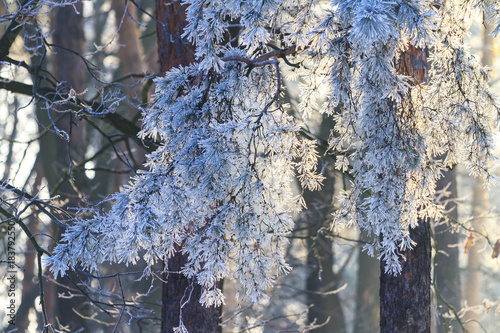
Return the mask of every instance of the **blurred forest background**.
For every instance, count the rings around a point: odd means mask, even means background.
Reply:
[[[62,221],[75,214],[85,214],[85,208],[103,202],[133,175],[132,169],[141,168],[151,143],[142,144],[133,134],[140,128],[141,108],[149,102],[154,89],[152,79],[161,74],[157,48],[155,12],[155,0],[93,0],[55,9],[43,18],[43,29],[49,32],[42,42],[33,29],[14,41],[8,59],[4,57],[0,63],[0,176],[3,181],[41,200],[50,200],[52,212]],[[306,332],[377,332],[380,262],[360,250],[368,238],[353,229],[337,235],[329,229],[336,193],[350,182],[348,176],[334,170],[335,157],[327,154],[325,150],[333,121],[318,114],[303,119],[304,134],[318,139],[321,144],[321,168],[327,179],[321,192],[305,193],[308,209],[296,217],[296,228],[290,239],[288,261],[294,268],[291,274],[282,278],[272,291],[268,305],[254,306],[235,302],[236,286],[230,281],[224,281],[224,291],[227,296],[221,321],[223,332]],[[447,205],[449,220],[433,222],[433,293],[434,297],[433,324],[436,332],[446,332],[444,323],[453,320],[453,331],[500,332],[500,266],[487,245],[495,242],[500,236],[498,209],[499,186],[486,191],[480,182],[469,177],[458,165],[440,181],[440,199]],[[141,268],[111,265],[102,268],[99,278],[80,272],[55,281],[49,272],[43,271],[45,302],[48,319],[61,332],[157,332],[161,319],[161,279],[141,279]],[[6,283],[0,283],[0,325],[5,331],[38,332],[43,322],[40,298],[37,252],[23,230],[17,228],[17,263],[19,267],[16,299],[17,311],[17,327],[8,326],[6,312]],[[487,34],[479,16],[469,39],[469,45],[482,61],[493,69],[493,85],[499,95],[500,42]],[[55,98],[81,100],[112,109],[115,116],[89,118],[64,109],[65,105],[52,102],[33,104],[32,90],[41,82],[45,82],[41,89],[52,89]],[[42,248],[52,249],[62,230],[37,208],[29,207],[20,216]],[[285,82],[290,112],[301,118],[297,105],[298,95],[297,82]],[[5,223],[1,222],[0,260],[4,260],[6,250]],[[3,2],[0,6],[0,18],[7,18],[17,4]],[[0,19],[0,35],[4,35],[11,21]],[[32,45],[32,51],[40,49],[38,43],[46,43],[45,52],[27,52],[25,45]],[[57,128],[71,134],[70,142]],[[13,65],[12,59],[24,62]]]

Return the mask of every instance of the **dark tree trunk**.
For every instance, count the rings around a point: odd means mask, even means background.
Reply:
[[[401,274],[397,276],[385,273],[384,267],[385,263],[381,260],[380,297],[380,332],[392,333],[397,332],[413,333],[422,332],[430,332],[431,321],[430,312],[431,299],[430,295],[431,277],[431,241],[429,220],[418,220],[419,226],[410,231],[410,238],[417,243],[412,251],[407,251],[403,254],[402,269]],[[427,50],[418,49],[409,44],[407,51],[403,53],[398,61],[397,69],[400,74],[407,75],[413,78],[413,84],[425,84],[428,80]]]
[[[174,328],[179,326],[180,318],[188,331],[193,333],[200,332],[213,333],[218,332],[218,324],[220,313],[220,308],[210,307],[208,308],[201,305],[199,301],[202,291],[200,286],[194,280],[186,278],[183,274],[166,274],[164,279],[168,282],[163,285],[162,301],[163,305],[162,312],[162,333],[173,332]],[[168,261],[168,267],[169,271],[178,271],[186,264],[186,257],[177,253],[175,256]]]
[[[430,312],[430,306],[431,300],[430,291],[431,277],[430,273],[431,267],[431,255],[430,226],[428,221],[421,220],[419,226],[410,231],[410,236],[417,244],[415,248],[411,251],[407,251],[404,255],[405,260],[402,264],[402,271],[400,275],[396,276],[384,273],[384,267],[385,263],[381,260],[380,297],[380,332],[385,333],[405,332],[406,333],[417,333],[430,332],[431,321]]]
[[[82,93],[85,89],[86,70],[83,61],[74,53],[83,54],[85,49],[85,42],[83,30],[83,17],[75,12],[73,6],[66,6],[55,9],[52,21],[54,32],[52,36],[54,54],[51,60],[52,72],[58,81],[62,82],[62,88],[65,93],[72,89],[77,93]],[[49,149],[48,156],[42,155],[42,159],[46,159],[55,154],[56,159],[42,161],[47,179],[54,176],[57,181],[50,181],[49,184],[56,184],[61,179],[65,178],[64,174],[68,171],[71,161],[79,163],[83,160],[87,146],[85,123],[75,117],[74,113],[65,111],[61,115],[61,119],[57,122],[57,126],[71,137],[69,142],[60,138],[55,138],[55,146],[44,147],[39,153],[44,154]],[[54,314],[59,322],[52,321],[60,330],[63,325],[72,332],[86,327],[87,323],[84,319],[76,315],[74,310],[88,316],[88,304],[77,297],[67,298],[60,297],[60,295],[69,295],[66,286],[74,287],[72,285],[80,280],[75,272],[68,272],[64,278],[59,279],[60,284],[46,288],[47,300],[46,304],[54,307]],[[71,185],[67,177],[60,186],[59,191],[67,201],[64,207],[77,207],[80,203],[78,196]],[[87,182],[85,174],[75,174],[75,184],[83,193]],[[63,231],[57,226],[55,231],[56,239],[60,239]],[[82,3],[77,3],[76,8],[81,14],[83,8]]]
[[[165,282],[163,286],[162,301],[162,333],[171,333],[174,328],[179,326],[180,318],[189,332],[219,332],[218,324],[221,308],[205,308],[199,302],[202,289],[197,283],[181,274],[165,274]],[[161,72],[163,74],[171,68],[180,65],[187,65],[195,59],[192,46],[180,38],[186,25],[185,14],[185,8],[179,1],[157,0],[156,5],[157,25],[158,48]],[[186,263],[186,257],[178,253],[169,260],[166,266],[167,271],[179,272]]]
[[[194,61],[194,53],[192,45],[179,37],[184,33],[184,28],[187,24],[185,12],[185,8],[180,1],[164,0],[156,0],[157,31],[158,45],[158,50],[161,72],[163,74],[171,68],[181,65],[187,65]]]

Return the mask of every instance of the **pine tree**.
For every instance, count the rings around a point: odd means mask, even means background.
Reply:
[[[428,228],[427,219],[442,217],[442,208],[434,202],[435,185],[442,171],[457,163],[463,163],[472,175],[491,180],[491,134],[497,122],[498,107],[487,85],[489,74],[464,47],[463,40],[473,9],[481,6],[493,23],[498,24],[500,11],[496,2],[452,0],[440,3],[425,0],[389,1],[365,0],[334,0],[330,5],[299,0],[279,1],[187,0],[187,24],[183,37],[195,46],[193,64],[173,68],[156,80],[156,94],[149,106],[143,110],[144,125],[139,138],[157,140],[162,144],[147,157],[146,169],[138,173],[113,199],[113,207],[108,212],[96,211],[91,218],[75,219],[48,260],[56,277],[79,266],[94,271],[105,261],[135,264],[142,258],[146,264],[145,275],[157,261],[167,261],[178,252],[188,258],[180,273],[203,287],[199,302],[206,306],[220,306],[225,301],[218,282],[227,277],[237,280],[241,286],[241,299],[262,303],[277,277],[291,270],[284,259],[287,236],[293,227],[292,214],[303,208],[303,197],[292,195],[291,182],[296,175],[304,188],[314,190],[320,187],[324,177],[316,171],[316,142],[301,135],[300,124],[287,112],[281,100],[283,74],[289,79],[300,76],[308,83],[300,85],[303,100],[299,108],[307,115],[313,110],[321,87],[328,88],[328,100],[320,109],[336,121],[329,147],[337,157],[337,168],[353,175],[350,189],[342,193],[332,228],[357,226],[375,240],[365,248],[371,255],[377,249],[385,274],[397,275],[402,272],[402,261],[416,245],[411,233]],[[1,60],[6,60],[12,34],[7,34],[0,40]],[[236,24],[239,30],[236,48],[227,34]],[[177,330],[186,331],[181,319]],[[24,12],[18,23],[32,14]]]

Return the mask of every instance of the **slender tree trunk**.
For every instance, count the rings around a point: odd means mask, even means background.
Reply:
[[[145,66],[144,61],[144,53],[139,39],[138,28],[141,26],[130,17],[137,18],[137,8],[130,1],[122,0],[112,0],[112,4],[116,17],[115,25],[119,35],[118,40],[120,46],[117,53],[119,60],[119,66],[114,74],[114,79],[120,79],[133,74],[143,74]],[[128,101],[120,103],[118,112],[128,119],[137,120],[137,114],[140,112],[130,101],[137,105],[141,104],[141,94],[144,84],[140,84],[142,78],[132,77],[119,81],[126,85],[120,88],[127,97]],[[145,151],[142,149],[130,150],[130,144],[120,143],[116,145],[121,148],[124,152],[128,152],[129,160],[134,168],[137,169],[141,167],[145,161]],[[129,181],[130,175],[126,174],[123,175],[115,175],[112,179],[108,193],[118,192],[121,186]],[[119,161],[115,161],[113,164],[115,168],[120,169],[124,165]],[[108,177],[110,175],[102,175],[100,178]]]
[[[469,250],[467,258],[467,270],[465,276],[465,286],[464,295],[468,306],[480,305],[482,300],[481,293],[482,276],[480,268],[482,255],[481,250],[484,246],[484,240],[476,236],[474,244]],[[481,216],[487,213],[490,208],[488,191],[484,189],[481,179],[474,179],[472,191],[472,216],[476,218],[472,223],[472,228],[477,231],[483,232],[485,221]],[[490,34],[493,26],[485,25],[483,32],[483,50],[482,63],[486,66],[493,67],[494,61],[493,46],[494,38]],[[479,326],[477,322],[479,319],[479,314],[473,311],[468,311],[465,315],[464,321],[470,322],[465,326],[469,332],[474,333],[479,332]]]
[[[132,20],[130,16],[137,18],[137,8],[130,2],[126,2],[122,0],[112,0],[112,5],[116,15],[116,28],[119,29],[118,34],[119,34],[118,39],[120,46],[118,50],[117,55],[120,60],[120,64],[114,77],[119,78],[131,74],[140,74],[144,72],[143,53],[142,46],[139,39],[138,32],[139,25]],[[133,100],[137,97],[140,97],[140,87],[136,86],[131,87],[125,87],[123,88],[128,96]],[[139,79],[131,78],[123,82],[129,85],[133,85]]]
[[[37,264],[36,252],[32,249],[32,245],[29,239],[26,239],[25,249],[29,249],[24,255],[24,262],[23,266],[24,270],[22,284],[22,298],[21,303],[16,313],[16,321],[18,327],[27,328],[30,322],[29,317],[30,308],[35,308],[35,300],[39,293],[39,288],[37,283],[33,283],[35,276],[35,268]],[[30,223],[29,224],[32,234],[37,234],[39,230],[39,225],[34,218],[29,218]],[[8,324],[6,331],[14,330],[17,327]]]
[[[480,268],[483,254],[481,251],[484,246],[484,240],[475,235],[474,244],[468,251],[465,279],[464,297],[468,306],[476,306],[482,303],[481,291],[482,279],[482,274]],[[472,215],[476,219],[471,223],[473,230],[483,232],[485,221],[481,216],[489,211],[489,197],[488,193],[483,187],[481,181],[475,179],[473,185],[472,208]],[[464,317],[464,322],[468,322],[465,326],[470,333],[475,333],[479,331],[479,327],[478,322],[479,318],[479,314],[473,311],[467,311]]]
[[[66,50],[71,50],[79,54],[83,54],[85,49],[85,43],[83,31],[83,19],[81,15],[75,13],[75,9],[70,5],[56,9],[52,20],[54,32],[52,36],[52,42],[57,46],[53,49],[57,52],[52,57],[52,73],[66,88],[66,92],[73,88],[77,94],[83,92],[85,88],[86,71],[83,62],[78,56]],[[71,163],[78,163],[83,159],[87,146],[85,122],[77,119],[74,114],[65,110],[57,126],[71,137],[69,142],[56,137],[56,160],[52,162],[52,170],[45,170],[49,172],[55,172],[57,178],[64,177]],[[74,310],[87,315],[86,305],[77,297],[66,299],[58,296],[69,293],[65,286],[71,286],[79,280],[76,273],[70,272],[60,280],[61,284],[54,287],[55,298],[52,300],[55,307],[55,314],[60,324],[65,325],[72,331],[77,331],[86,325],[85,320],[76,315]],[[76,207],[80,203],[78,197],[67,178],[60,188],[60,192],[68,199],[66,207]],[[86,180],[85,174],[79,173],[74,176],[76,185],[81,191],[85,188]],[[56,239],[60,240],[62,230],[57,226]],[[82,4],[78,3],[75,8],[81,13],[83,9]],[[49,184],[56,184],[55,181]]]
[[[16,98],[15,96],[12,107],[9,104],[7,107],[9,113],[9,117],[13,118],[12,130],[9,134],[9,139],[13,141],[8,142],[8,148],[7,153],[2,162],[4,168],[2,178],[1,176],[2,181],[6,181],[10,179],[12,171],[13,158],[14,154],[14,141],[16,138],[18,131],[18,124],[19,120],[18,113],[18,109],[19,105],[17,96]],[[4,133],[5,137],[8,133]]]
[[[312,224],[309,230],[308,248],[311,249],[307,259],[308,266],[313,268],[309,273],[306,282],[306,288],[307,304],[312,306],[308,313],[308,319],[309,323],[315,323],[320,326],[312,332],[323,333],[345,332],[345,321],[340,296],[336,293],[331,293],[332,290],[338,289],[339,277],[333,270],[335,255],[333,251],[333,243],[331,238],[318,231],[328,223],[334,198],[335,172],[333,164],[329,164],[324,168],[326,177],[322,189],[314,192],[306,191],[304,198],[308,206],[308,210],[306,218],[308,224]],[[333,127],[333,122],[331,118],[323,117],[319,131],[319,137],[326,138]]]
[[[410,238],[417,243],[412,251],[406,251],[403,255],[402,270],[400,275],[396,276],[385,273],[384,268],[385,263],[381,261],[380,298],[380,331],[385,333],[402,332],[414,333],[419,332],[430,332],[431,321],[430,310],[431,299],[430,295],[431,277],[431,249],[429,220],[418,220],[419,225],[410,231]],[[398,65],[398,73],[414,77],[414,83],[427,83],[427,52],[409,45],[408,50],[401,55]]]
[[[345,332],[345,322],[340,298],[337,293],[330,292],[338,288],[338,277],[333,271],[334,256],[331,239],[320,234],[315,234],[314,249],[308,258],[308,264],[315,268],[310,273],[306,281],[307,295],[307,304],[312,305],[308,314],[308,321],[311,323],[315,322],[319,327],[313,330],[313,332],[322,333]],[[319,228],[313,228],[310,237],[312,233]]]
[[[380,302],[378,292],[380,286],[379,282],[380,272],[380,268],[379,261],[375,258],[362,251],[360,247],[359,251],[357,280],[356,289],[356,305],[354,325],[354,333],[371,333],[379,330],[379,322],[380,318],[379,313],[379,304]],[[362,239],[367,237],[359,237]]]
[[[52,12],[51,23],[54,32],[51,36],[52,42],[55,46],[51,48],[57,52],[52,55],[51,62],[53,68],[51,72],[62,85],[57,89],[63,89],[66,94],[71,87],[78,93],[84,91],[85,81],[85,68],[80,58],[67,49],[83,55],[84,47],[84,40],[81,15],[77,15],[74,7],[58,7]],[[68,148],[70,143],[53,135],[45,135],[40,138],[40,150],[36,159],[37,183],[41,181],[42,177],[46,178],[48,184],[57,184],[63,173],[63,169],[67,169],[69,164],[68,155]],[[58,295],[67,292],[65,288],[43,280],[44,286],[44,296],[48,320],[57,329],[62,329],[57,324],[57,320],[70,331],[78,331],[85,323],[83,319],[74,315],[73,308],[82,307],[82,302],[74,298],[68,299],[59,298]],[[78,156],[83,156],[85,149],[84,126],[76,126],[75,118],[70,112],[60,113],[51,111],[54,119],[60,119],[57,123],[58,128],[70,134],[72,139],[72,156],[74,160],[78,160]],[[35,111],[38,121],[42,124],[49,124],[50,122],[47,111],[37,106]],[[61,230],[47,231],[42,223],[37,220],[38,226],[29,226],[43,234],[54,234],[56,239],[60,238]],[[60,188],[61,199],[74,198],[70,193],[72,189],[66,181]],[[30,61],[34,65],[43,65],[41,55],[33,54]],[[25,41],[32,47],[39,46],[40,39],[32,39]],[[29,314],[29,310],[33,306],[28,299],[21,309]],[[34,28],[29,26],[26,27],[28,35],[32,36],[36,35]],[[82,10],[82,4],[78,3],[74,5],[80,13]],[[75,201],[68,202],[68,206],[77,206]],[[67,279],[60,281],[64,284],[70,284]],[[30,282],[28,273],[26,281]],[[39,80],[35,76],[34,80]]]
[[[174,328],[179,326],[181,320],[189,332],[195,332],[214,333],[219,331],[218,323],[221,308],[207,308],[200,305],[199,300],[202,290],[195,280],[189,279],[181,274],[165,274],[165,282],[163,286],[162,301],[162,333],[171,333]],[[157,28],[158,48],[161,71],[162,74],[174,66],[186,65],[194,60],[193,48],[180,38],[186,25],[185,16],[185,8],[179,1],[161,0],[156,0]],[[178,253],[169,260],[165,267],[169,271],[179,272],[186,263],[186,257]]]
[[[476,306],[481,304],[482,300],[481,294],[482,274],[480,269],[483,253],[480,252],[484,246],[484,240],[476,236],[474,245],[468,250],[466,277],[464,296],[468,306]],[[487,213],[490,208],[488,192],[484,189],[482,180],[474,178],[473,183],[472,215],[476,219],[471,223],[472,229],[482,233],[486,222],[481,216]],[[486,66],[492,67],[494,63],[494,57],[493,50],[494,38],[490,34],[492,27],[491,25],[485,25],[483,31],[483,45],[482,64]],[[479,314],[469,310],[464,317],[464,321],[468,322],[465,326],[470,333],[475,333],[479,331],[479,326],[477,322],[479,319]]]
[[[444,312],[448,312],[450,305],[456,310],[460,308],[461,301],[460,270],[459,269],[459,247],[453,246],[459,243],[459,234],[450,232],[450,225],[458,218],[457,205],[453,202],[448,202],[445,208],[452,220],[450,223],[443,221],[436,223],[434,230],[436,246],[436,250],[435,281],[440,297],[438,297],[438,311]],[[456,172],[454,168],[445,172],[443,177],[437,183],[437,190],[447,189],[450,194],[446,199],[457,199]],[[452,331],[459,331],[458,322],[447,319],[444,323],[439,319],[435,330],[440,333]]]

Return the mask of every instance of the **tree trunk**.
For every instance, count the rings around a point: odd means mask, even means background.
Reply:
[[[199,300],[202,289],[195,281],[187,278],[181,274],[165,274],[165,282],[163,286],[162,301],[162,333],[171,333],[174,328],[179,326],[181,320],[189,332],[195,332],[214,333],[219,331],[218,323],[221,308],[206,308],[200,305]],[[159,59],[162,74],[174,66],[187,65],[194,60],[193,47],[180,38],[186,25],[185,14],[185,7],[180,2],[167,0],[156,0],[157,30]],[[178,253],[169,260],[165,270],[179,272],[186,263],[186,257]]]
[[[319,327],[312,332],[322,333],[345,332],[345,321],[340,296],[336,293],[329,293],[338,288],[339,277],[333,270],[335,255],[333,251],[333,243],[331,238],[318,231],[328,223],[334,198],[335,174],[334,166],[330,163],[324,167],[326,179],[321,190],[313,192],[307,191],[303,195],[308,207],[306,222],[310,225],[309,232],[308,247],[310,251],[307,260],[308,266],[312,267],[306,281],[307,304],[312,306],[307,314],[309,323],[315,322]],[[334,124],[333,119],[323,117],[318,134],[322,138],[328,137],[330,130]]]
[[[338,288],[338,277],[333,271],[334,256],[331,239],[320,234],[314,234],[315,238],[314,251],[308,256],[308,264],[314,267],[307,278],[306,284],[307,296],[307,304],[312,306],[308,313],[308,319],[309,323],[315,323],[321,326],[311,332],[322,333],[345,332],[345,322],[340,299],[338,293],[329,293]],[[312,228],[310,236],[312,236],[312,232],[318,228]]]
[[[420,220],[418,226],[410,231],[410,238],[418,243],[412,251],[407,251],[404,255],[405,260],[402,264],[402,271],[400,275],[394,276],[384,273],[384,267],[385,263],[381,260],[380,297],[380,332],[385,333],[393,333],[398,332],[413,333],[430,332],[431,321],[430,312],[431,256],[430,227],[428,221]]]
[[[482,303],[481,291],[482,279],[482,273],[480,269],[482,257],[485,254],[480,251],[484,248],[484,240],[478,236],[471,235],[475,237],[473,246],[468,250],[466,272],[465,276],[464,297],[468,306],[476,306]],[[472,215],[475,219],[471,223],[472,229],[480,232],[484,231],[485,220],[479,216],[488,212],[489,208],[489,197],[488,192],[484,189],[481,180],[474,179],[473,184],[472,207]],[[475,333],[479,331],[479,327],[478,322],[479,318],[479,314],[474,311],[467,311],[462,321],[466,322],[465,327],[471,333]]]
[[[157,31],[158,45],[158,52],[160,63],[161,75],[171,68],[181,65],[187,65],[194,61],[194,55],[193,46],[186,41],[181,39],[181,36],[187,23],[185,12],[185,7],[179,1],[167,0],[156,0]]]
[[[132,3],[121,0],[112,0],[112,7],[115,11],[116,19],[115,25],[118,30],[118,41],[121,46],[118,49],[117,55],[120,60],[119,66],[117,70],[114,74],[116,79],[131,74],[140,74],[144,72],[144,66],[143,62],[144,56],[138,33],[138,24],[132,20],[130,16],[137,17],[137,9]],[[135,100],[136,96],[140,98],[140,86],[124,87],[123,88],[127,96],[135,102],[141,102]],[[138,79],[131,78],[121,82],[129,85],[134,85]]]
[[[474,244],[469,250],[467,258],[466,280],[465,285],[464,296],[468,306],[476,306],[481,304],[482,300],[481,294],[482,274],[480,269],[482,257],[484,255],[481,251],[484,247],[484,240],[476,235]],[[475,218],[471,224],[473,230],[483,233],[486,220],[480,216],[485,214],[490,210],[489,195],[483,186],[482,180],[474,178],[473,181],[472,216]],[[494,56],[493,49],[494,37],[489,33],[493,30],[491,25],[485,25],[483,32],[483,47],[482,64],[486,66],[492,67],[494,63]],[[478,322],[479,318],[479,314],[473,311],[469,311],[465,313],[464,322],[468,322],[465,326],[470,333],[475,333],[479,331],[479,327]]]
[[[356,292],[356,305],[354,325],[354,333],[371,333],[379,330],[379,322],[380,318],[379,313],[379,296],[377,292],[380,287],[379,283],[380,271],[380,266],[377,259],[369,255],[360,249],[359,248],[358,266]],[[366,239],[366,237],[360,237],[360,239]]]
[[[75,9],[71,6],[65,6],[57,9],[52,20],[54,32],[52,36],[53,43],[62,48],[54,47],[55,53],[52,60],[52,72],[67,90],[74,89],[76,93],[84,92],[85,86],[86,70],[83,62],[78,56],[66,50],[71,50],[79,54],[83,54],[85,49],[85,43],[83,31],[83,17],[75,13]],[[57,157],[52,170],[45,170],[49,172],[56,172],[56,177],[61,178],[68,169],[71,161],[78,163],[83,160],[87,146],[85,122],[77,120],[73,113],[66,111],[57,125],[60,129],[65,131],[71,137],[69,142],[56,137],[56,151]],[[88,304],[84,304],[78,297],[68,298],[62,298],[58,295],[68,295],[67,287],[80,280],[75,272],[69,272],[64,278],[58,279],[61,284],[54,287],[55,298],[51,300],[55,308],[55,315],[62,326],[66,325],[71,331],[76,331],[85,327],[86,323],[84,319],[75,315],[74,309],[83,314],[88,315]],[[69,200],[65,205],[69,207],[76,207],[81,203],[67,178],[60,188],[60,192]],[[85,189],[86,178],[84,173],[75,174],[76,187],[81,190]],[[62,232],[61,228],[57,227],[56,240],[60,239]],[[81,13],[83,9],[82,3],[77,3],[76,8]],[[49,184],[57,184],[55,181]]]
[[[452,306],[455,310],[459,309],[461,302],[461,295],[459,261],[459,248],[455,246],[459,241],[459,234],[450,232],[449,228],[453,221],[458,219],[457,205],[453,202],[449,202],[445,208],[452,221],[441,221],[435,225],[434,230],[436,245],[436,250],[435,259],[436,263],[435,270],[435,282],[439,293],[438,302],[439,312],[448,312],[448,306]],[[437,183],[437,190],[441,190],[446,187],[450,193],[449,197],[444,199],[453,199],[457,198],[456,172],[454,168],[445,172],[443,177]],[[441,333],[453,331],[460,331],[456,321],[452,324],[450,319],[446,319],[445,322],[438,321],[435,331]],[[444,300],[447,304],[441,301],[440,297]]]
[[[418,220],[419,225],[410,231],[410,238],[418,244],[410,251],[406,251],[403,255],[402,270],[400,275],[394,277],[389,273],[385,273],[384,267],[385,263],[381,261],[380,296],[380,332],[406,332],[410,333],[425,332],[430,332],[431,321],[430,310],[431,299],[430,295],[431,275],[431,249],[429,220]],[[413,77],[415,84],[421,84],[428,81],[427,56],[427,51],[409,45],[407,51],[402,54],[398,62],[398,73]]]
[[[197,284],[195,280],[186,278],[183,274],[165,274],[165,279],[167,282],[163,284],[162,303],[162,333],[173,332],[174,328],[178,327],[181,320],[183,324],[190,333],[202,332],[211,333],[219,332],[218,324],[220,313],[220,308],[212,307],[207,308],[200,304],[199,300],[203,289]],[[169,260],[167,266],[169,271],[179,271],[186,264],[186,257],[178,253],[174,257]]]
[[[133,74],[143,74],[145,65],[144,62],[144,54],[138,33],[139,24],[132,19],[137,17],[137,7],[130,2],[122,0],[112,0],[112,9],[114,10],[116,17],[115,25],[118,32],[118,41],[120,45],[117,52],[119,60],[119,66],[114,73],[114,79],[120,79]],[[138,112],[140,112],[134,104],[139,105],[142,103],[141,98],[141,94],[144,84],[139,83],[143,78],[130,77],[120,81],[124,86],[120,88],[127,97],[128,101],[122,101],[116,111],[121,114],[127,119],[136,121]],[[115,144],[130,156],[129,161],[131,162],[134,169],[140,168],[144,163],[146,159],[144,149],[139,149],[131,150],[129,145],[134,145],[134,142],[128,142]],[[129,182],[130,174],[116,175],[109,179],[109,175],[101,175],[99,181],[102,184],[109,183],[108,193],[118,192],[123,184]],[[118,160],[111,165],[116,169],[120,169],[124,165]],[[108,156],[102,156],[101,159],[106,159]]]

